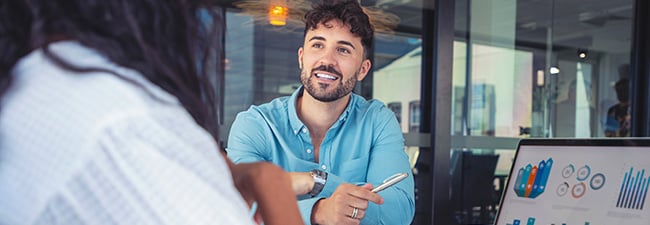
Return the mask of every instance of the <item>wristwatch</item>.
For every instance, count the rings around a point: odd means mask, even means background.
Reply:
[[[310,173],[314,180],[314,184],[312,190],[308,193],[312,198],[318,195],[322,190],[327,180],[327,173],[323,171],[317,169],[313,169]]]

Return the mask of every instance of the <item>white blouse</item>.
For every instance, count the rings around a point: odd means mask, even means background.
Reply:
[[[20,61],[12,72],[14,79],[12,86],[0,103],[0,224],[252,224],[247,206],[233,185],[231,175],[216,143],[208,133],[198,126],[176,98],[145,79],[136,71],[117,66],[95,51],[75,42],[68,41],[51,44],[50,51],[78,66],[108,69],[128,78],[132,83],[107,72],[77,73],[61,69],[45,57],[42,50],[34,51]]]

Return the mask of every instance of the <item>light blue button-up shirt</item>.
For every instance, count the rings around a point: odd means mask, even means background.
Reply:
[[[379,193],[385,200],[383,205],[377,205],[371,202],[364,218],[360,224],[387,224],[391,225],[410,224],[414,214],[414,184],[407,156],[404,150],[404,140],[398,123],[394,114],[379,101],[375,100],[368,101],[356,94],[352,94],[348,105],[343,113],[327,132],[321,145],[319,155],[320,163],[315,162],[314,149],[308,129],[298,117],[295,106],[297,98],[302,95],[302,86],[290,96],[278,98],[268,103],[257,106],[251,106],[248,110],[238,114],[231,128],[227,146],[228,156],[236,163],[262,161],[270,161],[291,172],[307,172],[313,169],[319,169],[328,172],[327,181],[321,193],[314,198],[302,199],[298,202],[304,222],[310,225],[311,211],[316,201],[330,196],[341,183],[371,183],[376,187],[392,174],[408,172],[409,178]]]

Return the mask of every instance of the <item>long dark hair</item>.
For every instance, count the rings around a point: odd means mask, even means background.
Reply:
[[[63,68],[77,72],[96,71],[101,69],[93,68],[79,68],[63,60],[47,49],[51,42],[62,39],[76,40],[83,45],[95,49],[116,64],[137,70],[150,81],[177,97],[185,108],[201,126],[217,137],[218,121],[215,92],[213,86],[215,63],[220,63],[220,40],[222,20],[213,10],[202,10],[213,8],[205,1],[197,0],[10,0],[3,0],[0,4],[0,88],[0,98],[11,84],[11,69],[20,57],[28,53],[30,49],[41,48],[47,56]],[[117,75],[122,76],[111,71],[105,71]]]
[[[13,66],[19,58],[25,55],[29,50],[29,41],[30,37],[29,26],[32,20],[31,14],[23,1],[10,0],[6,1],[0,1],[0,98],[11,84],[11,77],[9,73]]]

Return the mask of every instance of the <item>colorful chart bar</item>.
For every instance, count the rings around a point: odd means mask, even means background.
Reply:
[[[531,198],[535,198],[544,192],[550,173],[552,167],[553,161],[550,157],[547,161],[542,160],[536,167],[529,164],[524,167],[519,169],[515,182],[514,187],[513,187],[516,194],[520,197]]]
[[[629,209],[642,210],[645,202],[650,184],[650,180],[645,174],[645,169],[638,171],[634,172],[634,168],[630,166],[630,170],[624,174],[623,181],[620,188],[619,195],[617,200],[616,207]]]

